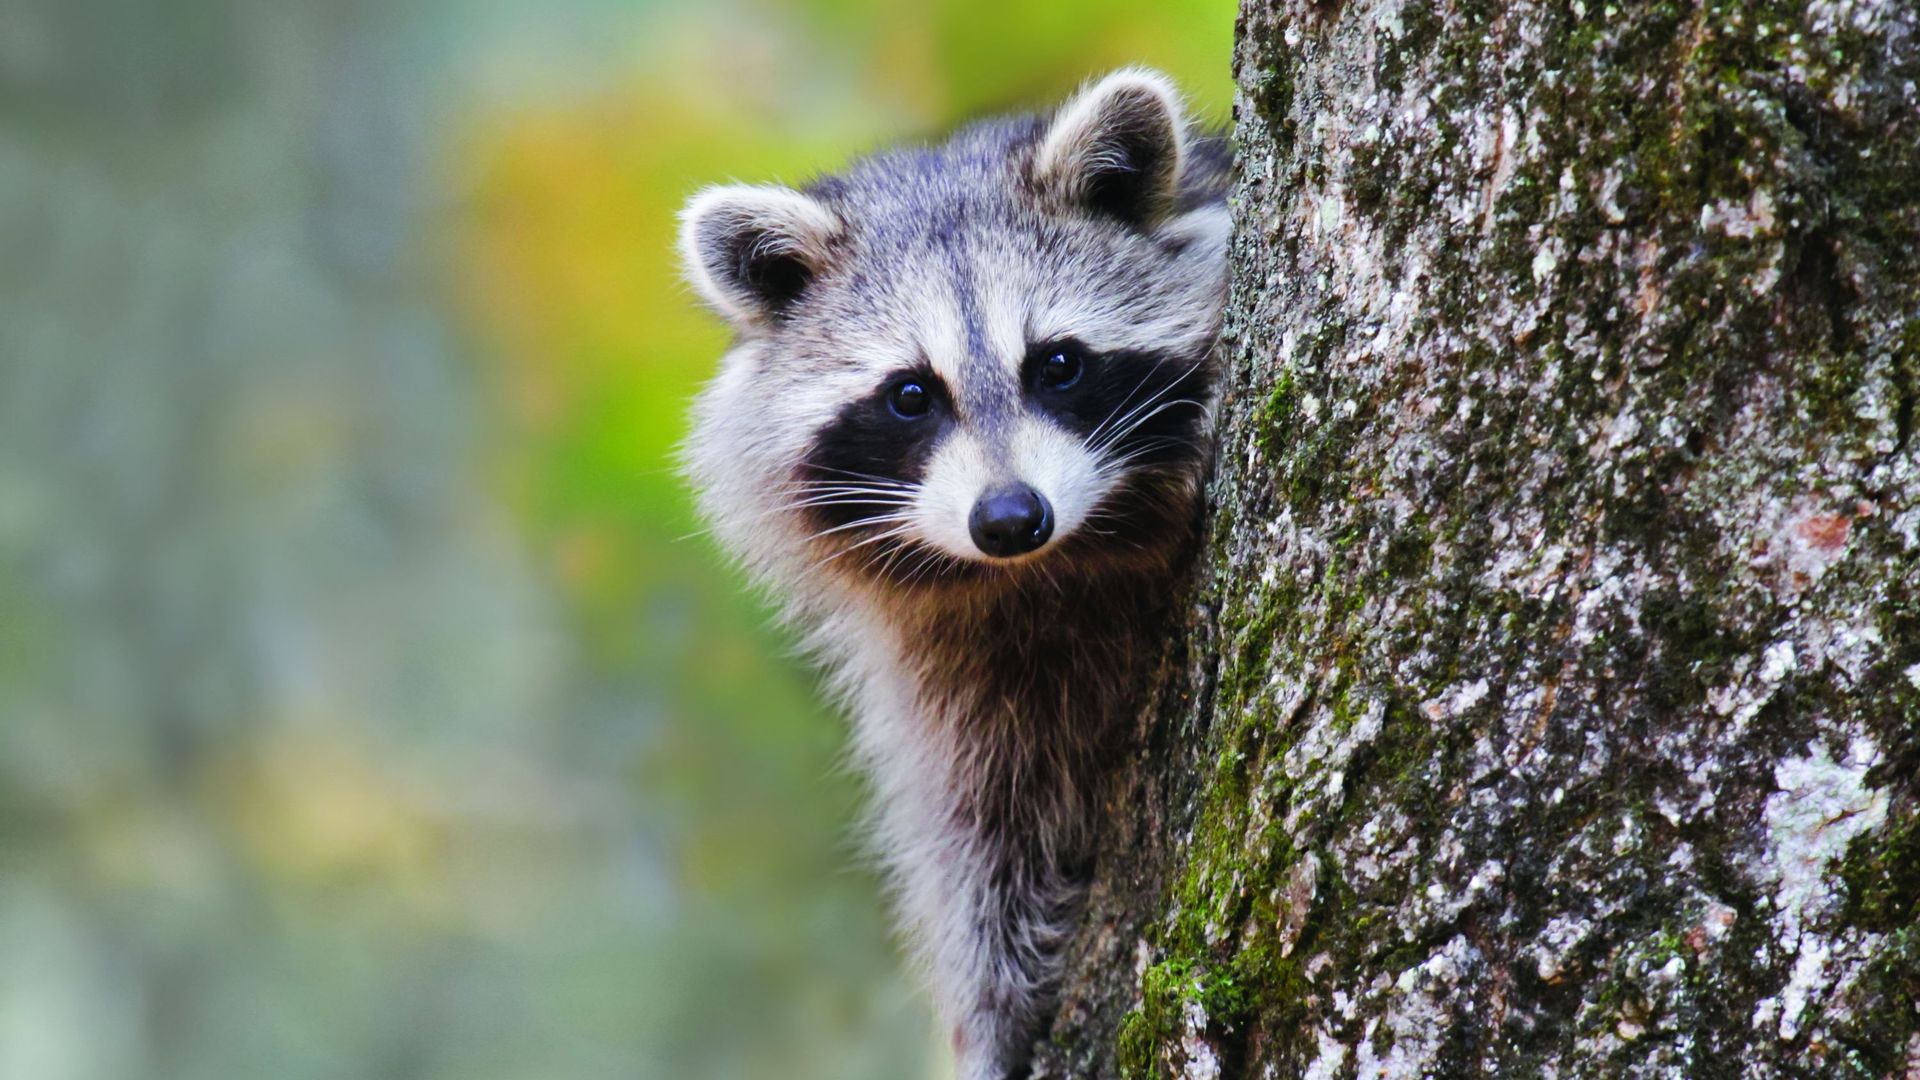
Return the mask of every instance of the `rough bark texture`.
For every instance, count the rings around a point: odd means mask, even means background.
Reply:
[[[1292,3],[1246,2],[1236,57],[1241,164],[1224,415],[1212,521],[1183,639],[1166,663],[1135,767],[1119,790],[1091,907],[1039,1077],[1630,1076],[1920,1076],[1920,335],[1920,18],[1910,0]]]

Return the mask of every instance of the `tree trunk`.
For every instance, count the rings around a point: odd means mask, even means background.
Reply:
[[[1920,298],[1920,16],[1911,0],[1691,4],[1635,0],[1247,3],[1236,54],[1241,171],[1214,511],[1185,620],[1115,800],[1085,929],[1077,942],[1040,1077],[1631,1076],[1920,1076]]]

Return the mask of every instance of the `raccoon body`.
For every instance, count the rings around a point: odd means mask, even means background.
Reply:
[[[724,543],[783,598],[853,715],[855,752],[876,793],[875,835],[909,939],[952,1030],[962,1080],[1019,1077],[1046,1010],[1087,867],[1089,825],[1194,536],[1210,443],[1214,341],[1224,297],[1228,153],[1222,139],[1191,133],[1174,89],[1157,73],[1125,69],[1091,85],[1054,113],[979,122],[936,146],[885,151],[803,189],[734,185],[701,192],[683,215],[682,252],[692,284],[736,329],[736,342],[700,399],[685,456],[705,514]]]

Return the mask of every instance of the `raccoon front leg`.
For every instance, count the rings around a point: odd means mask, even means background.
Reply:
[[[880,841],[891,868],[898,903],[956,1052],[958,1080],[1014,1080],[1025,1076],[1028,1053],[1051,1008],[1061,950],[1070,935],[1085,876],[1076,768],[1044,768],[1024,740],[965,738],[966,726],[921,715],[918,723],[867,725],[868,736],[893,736],[890,752],[871,759],[883,795]]]
[[[1026,1076],[1031,1045],[1042,1033],[1057,985],[1060,952],[1069,935],[1081,888],[1075,877],[1050,864],[1042,837],[1028,836],[1007,844],[990,835],[974,835],[948,849],[952,862],[932,873],[942,891],[926,925],[935,989],[951,1031],[960,1080],[1017,1080]]]

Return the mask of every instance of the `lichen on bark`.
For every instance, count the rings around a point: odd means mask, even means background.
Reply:
[[[1141,720],[1135,766],[1120,782],[1088,914],[1038,1076],[1920,1076],[1920,201],[1920,13],[1900,1],[1245,3],[1236,52],[1239,181],[1215,508],[1185,625]]]

